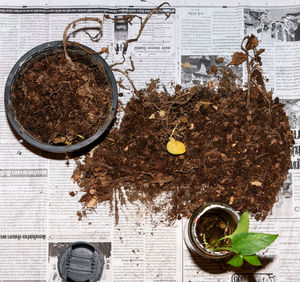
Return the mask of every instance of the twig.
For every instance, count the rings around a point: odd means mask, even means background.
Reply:
[[[193,170],[199,169],[203,167],[203,165],[201,165],[199,166],[190,168],[190,169],[186,171],[181,170],[177,170],[173,172],[179,173],[181,173],[185,174],[191,172]]]
[[[260,77],[262,81],[264,80],[262,74],[262,70],[260,66],[256,64],[253,68],[252,68],[250,77],[252,77],[252,75],[256,69],[257,71],[258,69]],[[264,83],[261,85],[265,94],[267,91]]]
[[[122,55],[123,60],[120,62],[116,62],[112,64],[109,65],[111,69],[112,68],[115,67],[117,65],[123,65],[124,64],[126,59],[125,60],[125,56],[123,52]]]
[[[247,97],[246,108],[248,108],[250,104],[251,88],[251,74],[249,60],[248,55],[248,51],[246,51],[247,59],[246,63],[248,76],[248,82]]]
[[[178,120],[174,128],[171,133],[169,138],[171,139],[180,122],[180,120]]]
[[[115,71],[122,73],[127,79],[133,88],[134,90],[134,92],[137,96],[139,92],[138,91],[133,82],[126,71],[122,70],[118,68],[113,68],[110,70]]]
[[[85,33],[89,36],[90,40],[94,42],[98,42],[100,40],[102,33],[99,29],[99,32],[94,36],[92,36],[88,31],[84,30]]]
[[[142,17],[137,15],[124,15],[120,18],[112,18],[110,15],[106,14],[104,16],[105,19],[113,20],[111,21],[116,22],[124,22],[129,24],[132,25],[132,22],[134,18],[137,18],[141,20],[139,21],[142,21]]]
[[[121,89],[129,90],[129,88],[125,87],[123,84],[123,80],[121,77],[117,82],[117,83]]]
[[[135,67],[131,56],[130,55],[129,60],[130,58],[131,68],[129,68],[128,67],[127,72],[130,71],[132,72],[135,71]]]
[[[241,44],[241,50],[246,54],[247,58],[246,62],[248,78],[248,82],[247,97],[246,108],[248,108],[250,103],[251,89],[251,74],[249,58],[249,53],[247,49],[245,48],[243,44],[244,44],[245,40],[249,39],[249,36],[245,36],[242,41]]]
[[[129,39],[124,42],[124,46],[125,44],[128,48],[128,44],[137,41],[139,39],[146,24],[153,14],[157,11],[163,6],[166,5],[170,6],[171,5],[167,2],[164,2],[158,6],[150,11],[149,13],[143,21],[142,18],[139,17],[139,18],[141,22],[140,31],[139,29],[138,35],[134,38]]]
[[[265,101],[266,102],[269,104],[270,104],[270,102],[268,98],[266,96],[266,92],[261,89],[257,82],[253,79],[251,79],[251,81],[258,89],[261,93],[263,97],[263,98]]]
[[[245,40],[249,39],[249,36],[245,36],[242,41],[241,44],[241,50],[245,51],[243,52],[249,52],[247,50],[243,45],[245,41]]]

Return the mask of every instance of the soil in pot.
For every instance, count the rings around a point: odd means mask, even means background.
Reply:
[[[32,64],[28,64],[22,71],[19,76],[14,82],[12,88],[11,99],[12,107],[18,122],[32,137],[45,144],[58,145],[69,145],[78,143],[94,134],[102,125],[110,112],[112,103],[112,91],[110,83],[104,68],[102,70],[91,61],[87,61],[83,55],[74,55],[70,52],[74,65],[67,63],[63,52],[44,57]]]

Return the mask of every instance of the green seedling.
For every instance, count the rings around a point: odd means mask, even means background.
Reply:
[[[235,253],[235,256],[227,262],[229,264],[233,266],[238,267],[242,265],[245,259],[249,264],[260,267],[261,263],[256,253],[270,245],[279,235],[260,233],[254,233],[248,232],[249,228],[249,214],[247,210],[245,213],[241,215],[239,223],[235,231],[231,235],[225,236],[221,238],[210,244],[205,240],[205,244],[207,249],[211,251],[220,251],[224,250],[229,251]]]

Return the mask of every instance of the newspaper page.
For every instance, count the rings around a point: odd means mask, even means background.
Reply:
[[[298,131],[299,109],[299,80],[298,76],[299,60],[299,43],[300,27],[298,23],[300,7],[296,7],[264,8],[183,8],[177,11],[180,13],[181,43],[181,62],[190,62],[192,71],[181,68],[181,83],[189,85],[194,82],[207,79],[206,71],[214,64],[216,56],[222,56],[229,62],[227,55],[232,54],[232,49],[237,50],[243,36],[253,34],[257,36],[261,43],[261,47],[266,50],[262,57],[264,64],[264,70],[269,79],[267,87],[286,104],[285,108],[288,115],[291,127],[294,131],[295,137],[295,144],[291,161],[291,166],[285,182],[277,197],[277,201],[274,206],[270,216],[263,222],[252,221],[250,229],[258,232],[279,233],[279,239],[263,253],[266,260],[264,268],[255,271],[248,269],[229,274],[228,267],[219,263],[213,263],[202,258],[196,257],[185,248],[185,256],[183,268],[184,276],[184,281],[230,281],[299,281],[299,266],[295,260],[299,259],[299,246],[294,242],[300,222],[299,217],[299,193],[297,188],[299,169]],[[205,38],[206,45],[198,42],[195,37],[195,32],[190,34],[186,31],[197,26],[201,26],[196,37]],[[239,74],[243,70],[234,70]],[[216,33],[218,38],[213,38]],[[188,42],[194,41],[194,45]]]
[[[74,6],[70,7],[38,6],[19,7],[1,6],[0,10],[2,38],[0,42],[1,61],[0,70],[0,92],[2,96],[0,111],[0,212],[0,281],[61,281],[57,267],[58,255],[70,244],[77,241],[89,241],[104,254],[104,268],[101,281],[276,281],[299,281],[300,269],[300,246],[298,241],[300,226],[300,83],[299,75],[300,61],[300,6],[254,7],[239,6],[233,7],[189,5],[183,1],[175,3],[152,16],[138,41],[130,45],[126,52],[134,59],[136,70],[131,77],[138,88],[144,87],[152,79],[158,78],[164,83],[177,82],[187,86],[205,82],[207,78],[206,70],[213,65],[217,57],[224,57],[224,64],[230,62],[232,53],[240,49],[240,43],[244,35],[254,33],[266,50],[263,56],[264,70],[270,80],[267,85],[285,104],[291,127],[295,134],[295,140],[289,173],[270,216],[264,222],[251,221],[250,230],[260,232],[281,234],[276,242],[260,254],[263,259],[263,267],[257,269],[246,266],[238,270],[231,268],[226,264],[204,259],[191,253],[184,244],[183,235],[187,219],[180,220],[170,227],[162,223],[153,225],[153,221],[159,222],[160,215],[153,219],[141,205],[127,205],[120,210],[119,224],[115,225],[114,211],[110,210],[110,204],[98,206],[95,212],[81,218],[80,192],[72,180],[74,160],[67,161],[56,156],[36,150],[24,142],[12,130],[7,122],[3,98],[7,76],[18,59],[25,53],[37,45],[54,40],[62,40],[63,31],[67,24],[80,17],[94,16],[102,18],[106,13],[115,19],[123,15],[136,14],[144,18],[151,9],[150,4],[142,2],[135,7],[116,1],[109,6]],[[103,56],[109,63],[121,60],[125,40],[136,35],[139,28],[139,21],[134,21],[132,25],[118,22],[106,21],[101,44],[93,42],[83,33],[77,33],[73,38],[97,51],[108,45],[113,52]],[[129,91],[118,89],[125,92],[121,100],[124,104],[130,97]],[[232,69],[241,77],[245,71],[241,66]],[[192,64],[188,70],[181,66],[185,62]],[[170,15],[166,21],[164,12]],[[130,85],[124,79],[125,87]]]

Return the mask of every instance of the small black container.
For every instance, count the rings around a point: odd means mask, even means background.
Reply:
[[[79,143],[72,145],[68,145],[58,146],[46,144],[39,141],[34,138],[25,131],[16,119],[12,107],[10,99],[11,88],[15,80],[19,78],[20,73],[26,66],[42,59],[43,57],[63,52],[63,45],[62,41],[52,41],[54,42],[45,43],[30,50],[19,59],[12,69],[7,79],[5,87],[5,109],[9,122],[17,134],[23,139],[34,147],[44,151],[55,153],[69,153],[82,150],[88,147],[98,139],[108,128],[115,116],[117,107],[118,97],[118,92],[115,78],[109,66],[103,58],[99,55],[90,55],[88,54],[78,47],[74,46],[68,46],[68,53],[70,54],[86,56],[88,59],[97,65],[101,65],[105,70],[110,82],[112,90],[112,103],[110,112],[101,128],[91,137]],[[94,51],[86,46],[82,45],[83,48]]]
[[[58,260],[58,270],[60,276],[64,282],[95,282],[99,280],[103,272],[104,260],[102,253],[90,243],[80,241],[72,244],[63,250]]]

